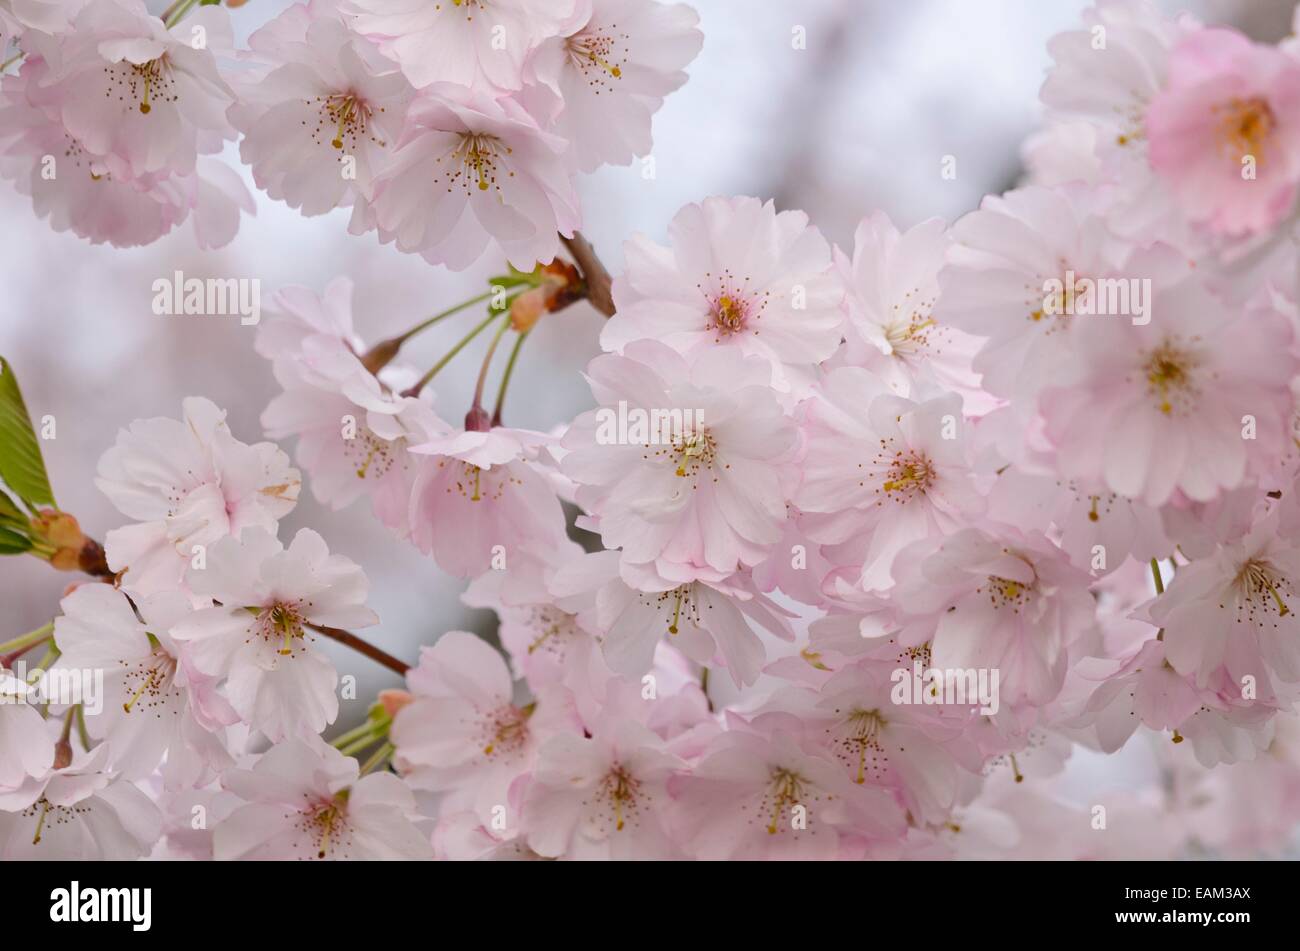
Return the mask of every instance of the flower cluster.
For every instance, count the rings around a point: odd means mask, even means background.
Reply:
[[[55,228],[122,247],[150,243],[194,212],[201,246],[220,246],[235,236],[241,208],[251,214],[253,200],[231,168],[208,156],[234,138],[258,188],[308,216],[351,207],[351,229],[456,269],[467,267],[491,247],[522,269],[550,259],[581,222],[574,177],[607,163],[626,164],[649,152],[651,116],[686,78],[684,70],[703,42],[690,8],[647,0],[516,0],[425,3],[420,0],[308,0],[291,7],[251,35],[248,50],[234,50],[228,15],[219,7],[179,0],[160,18],[149,15],[143,0],[25,0],[0,7],[0,38],[17,37],[22,63],[0,83],[0,175],[13,180]]]
[[[135,421],[100,460],[98,485],[131,522],[105,539],[109,580],[71,590],[52,626],[53,672],[103,671],[104,704],[0,705],[0,857],[824,859],[1171,856],[1195,844],[1226,855],[1268,847],[1300,819],[1300,269],[1300,45],[1259,45],[1231,30],[1164,16],[1143,0],[1102,0],[1049,46],[1054,63],[1041,91],[1047,123],[1025,146],[1027,180],[950,225],[932,219],[902,230],[880,213],[863,219],[849,248],[834,248],[803,215],[751,197],[710,197],[679,210],[663,244],[637,234],[611,286],[577,227],[574,175],[648,152],[651,117],[701,45],[691,10],[650,0],[518,0],[434,4],[416,0],[310,0],[258,30],[229,76],[186,43],[124,0],[84,4],[15,3],[26,60],[0,84],[8,159],[26,160],[58,136],[91,174],[56,194],[30,179],[35,203],[86,235],[131,244],[121,216],[85,197],[98,187],[136,203],[195,175],[195,157],[233,128],[258,186],[308,215],[350,205],[353,227],[454,269],[494,254],[512,266],[488,296],[488,315],[449,355],[494,328],[472,400],[430,393],[429,378],[394,361],[408,334],[368,347],[354,332],[352,284],[282,289],[255,342],[281,389],[261,418],[269,439],[296,438],[296,466],[273,443],[241,443],[210,401],[187,399],[180,418]],[[338,509],[365,499],[379,521],[466,584],[464,603],[497,613],[501,649],[461,630],[440,635],[358,726],[326,743],[320,735],[339,718],[339,674],[317,643],[374,624],[364,571],[307,528],[284,544],[277,530],[304,482],[318,502]],[[549,433],[504,426],[502,402],[521,344],[540,319],[605,294],[612,306],[587,374],[595,406]],[[1091,809],[1062,800],[1049,785],[1075,749],[1113,753],[1138,734],[1153,738],[1168,781],[1161,795],[1107,794]],[[494,412],[484,408],[484,383],[502,338],[516,336]],[[33,682],[0,670],[2,693],[20,699]]]

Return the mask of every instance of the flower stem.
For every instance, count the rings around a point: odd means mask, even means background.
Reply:
[[[522,346],[531,331],[524,331],[517,338],[509,356],[498,391],[496,404],[492,419],[492,426],[500,426],[502,422],[503,405],[507,389],[510,381]]]
[[[511,326],[508,314],[503,317],[500,326],[491,341],[483,360],[477,380],[473,398],[472,409],[481,409],[483,393],[487,376],[493,357],[503,335]]]
[[[52,636],[54,624],[50,622],[35,630],[6,642],[0,644],[0,654],[14,653],[27,650]]]
[[[414,336],[444,319],[491,297],[495,291],[490,290],[484,293],[462,302],[427,319],[397,336],[381,341],[373,346],[364,354],[360,355],[361,362],[371,373],[376,374],[397,356],[404,343]]]
[[[497,312],[493,312],[466,335],[415,384],[403,393],[404,396],[416,397],[428,382],[480,333],[500,316]]]
[[[345,732],[332,740],[330,744],[340,749],[350,746],[359,740],[364,739],[368,741],[373,741],[382,737],[386,731],[390,721],[378,721],[368,717],[365,722],[354,728]]]
[[[394,338],[395,342],[400,345],[419,333],[447,317],[455,314],[467,308],[490,298],[494,292],[491,290],[462,302],[431,317]]]
[[[364,776],[388,760],[395,750],[393,743],[389,742],[385,742],[382,746],[373,753],[360,770],[360,774]]]
[[[165,27],[169,29],[181,20],[199,0],[175,0],[175,2],[170,6],[160,15]]]

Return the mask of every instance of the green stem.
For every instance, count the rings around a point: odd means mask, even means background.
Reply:
[[[345,755],[353,755],[383,739],[383,737],[372,734],[368,734],[358,739],[339,748],[340,752]]]
[[[0,644],[0,655],[28,649],[51,637],[54,629],[54,623],[50,622],[40,628],[6,642]]]
[[[494,291],[489,291],[458,304],[431,317],[394,338],[394,342],[399,345],[407,341],[412,337],[442,320],[467,308],[488,299],[493,295]]]
[[[511,326],[508,313],[502,320],[501,325],[494,336],[485,355],[475,387],[473,402],[473,407],[481,407],[483,392],[490,365],[496,350],[503,335]]]
[[[345,732],[332,740],[330,744],[338,748],[343,748],[362,738],[370,738],[374,736],[381,724],[374,720],[368,718],[363,724]]]
[[[395,750],[394,745],[390,742],[385,742],[383,746],[376,750],[362,766],[360,770],[360,775],[365,775],[389,759]]]
[[[61,652],[55,644],[51,643],[47,651],[39,663],[28,674],[29,682],[42,672],[46,670],[51,664],[61,656]]]
[[[161,15],[165,27],[169,29],[174,26],[197,4],[198,0],[177,0]]]
[[[81,703],[76,706],[77,712],[77,718],[76,722],[80,741],[84,750],[90,751],[91,743],[85,722],[84,707]]]
[[[502,422],[503,405],[508,385],[511,379],[518,356],[523,344],[531,330],[526,330],[517,337],[508,359],[498,392],[496,405],[492,419],[493,426],[500,426]]]
[[[457,354],[494,321],[500,316],[497,312],[491,312],[489,316],[467,334],[415,384],[404,392],[405,396],[418,396],[419,392],[431,381],[434,376],[454,358]]]
[[[1164,593],[1165,589],[1158,562],[1156,558],[1152,558],[1150,562],[1155,588],[1158,595]]]

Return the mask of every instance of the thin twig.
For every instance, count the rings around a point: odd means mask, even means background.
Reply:
[[[309,624],[310,629],[324,636],[350,647],[379,664],[399,674],[404,676],[411,666],[346,630]]]

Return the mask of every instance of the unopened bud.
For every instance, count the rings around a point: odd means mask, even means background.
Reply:
[[[413,701],[414,697],[407,690],[392,688],[381,690],[378,694],[377,700],[390,719],[396,716],[399,710]]]
[[[491,430],[491,419],[488,413],[480,406],[475,406],[466,414],[464,426],[465,430],[469,432],[487,432]]]

